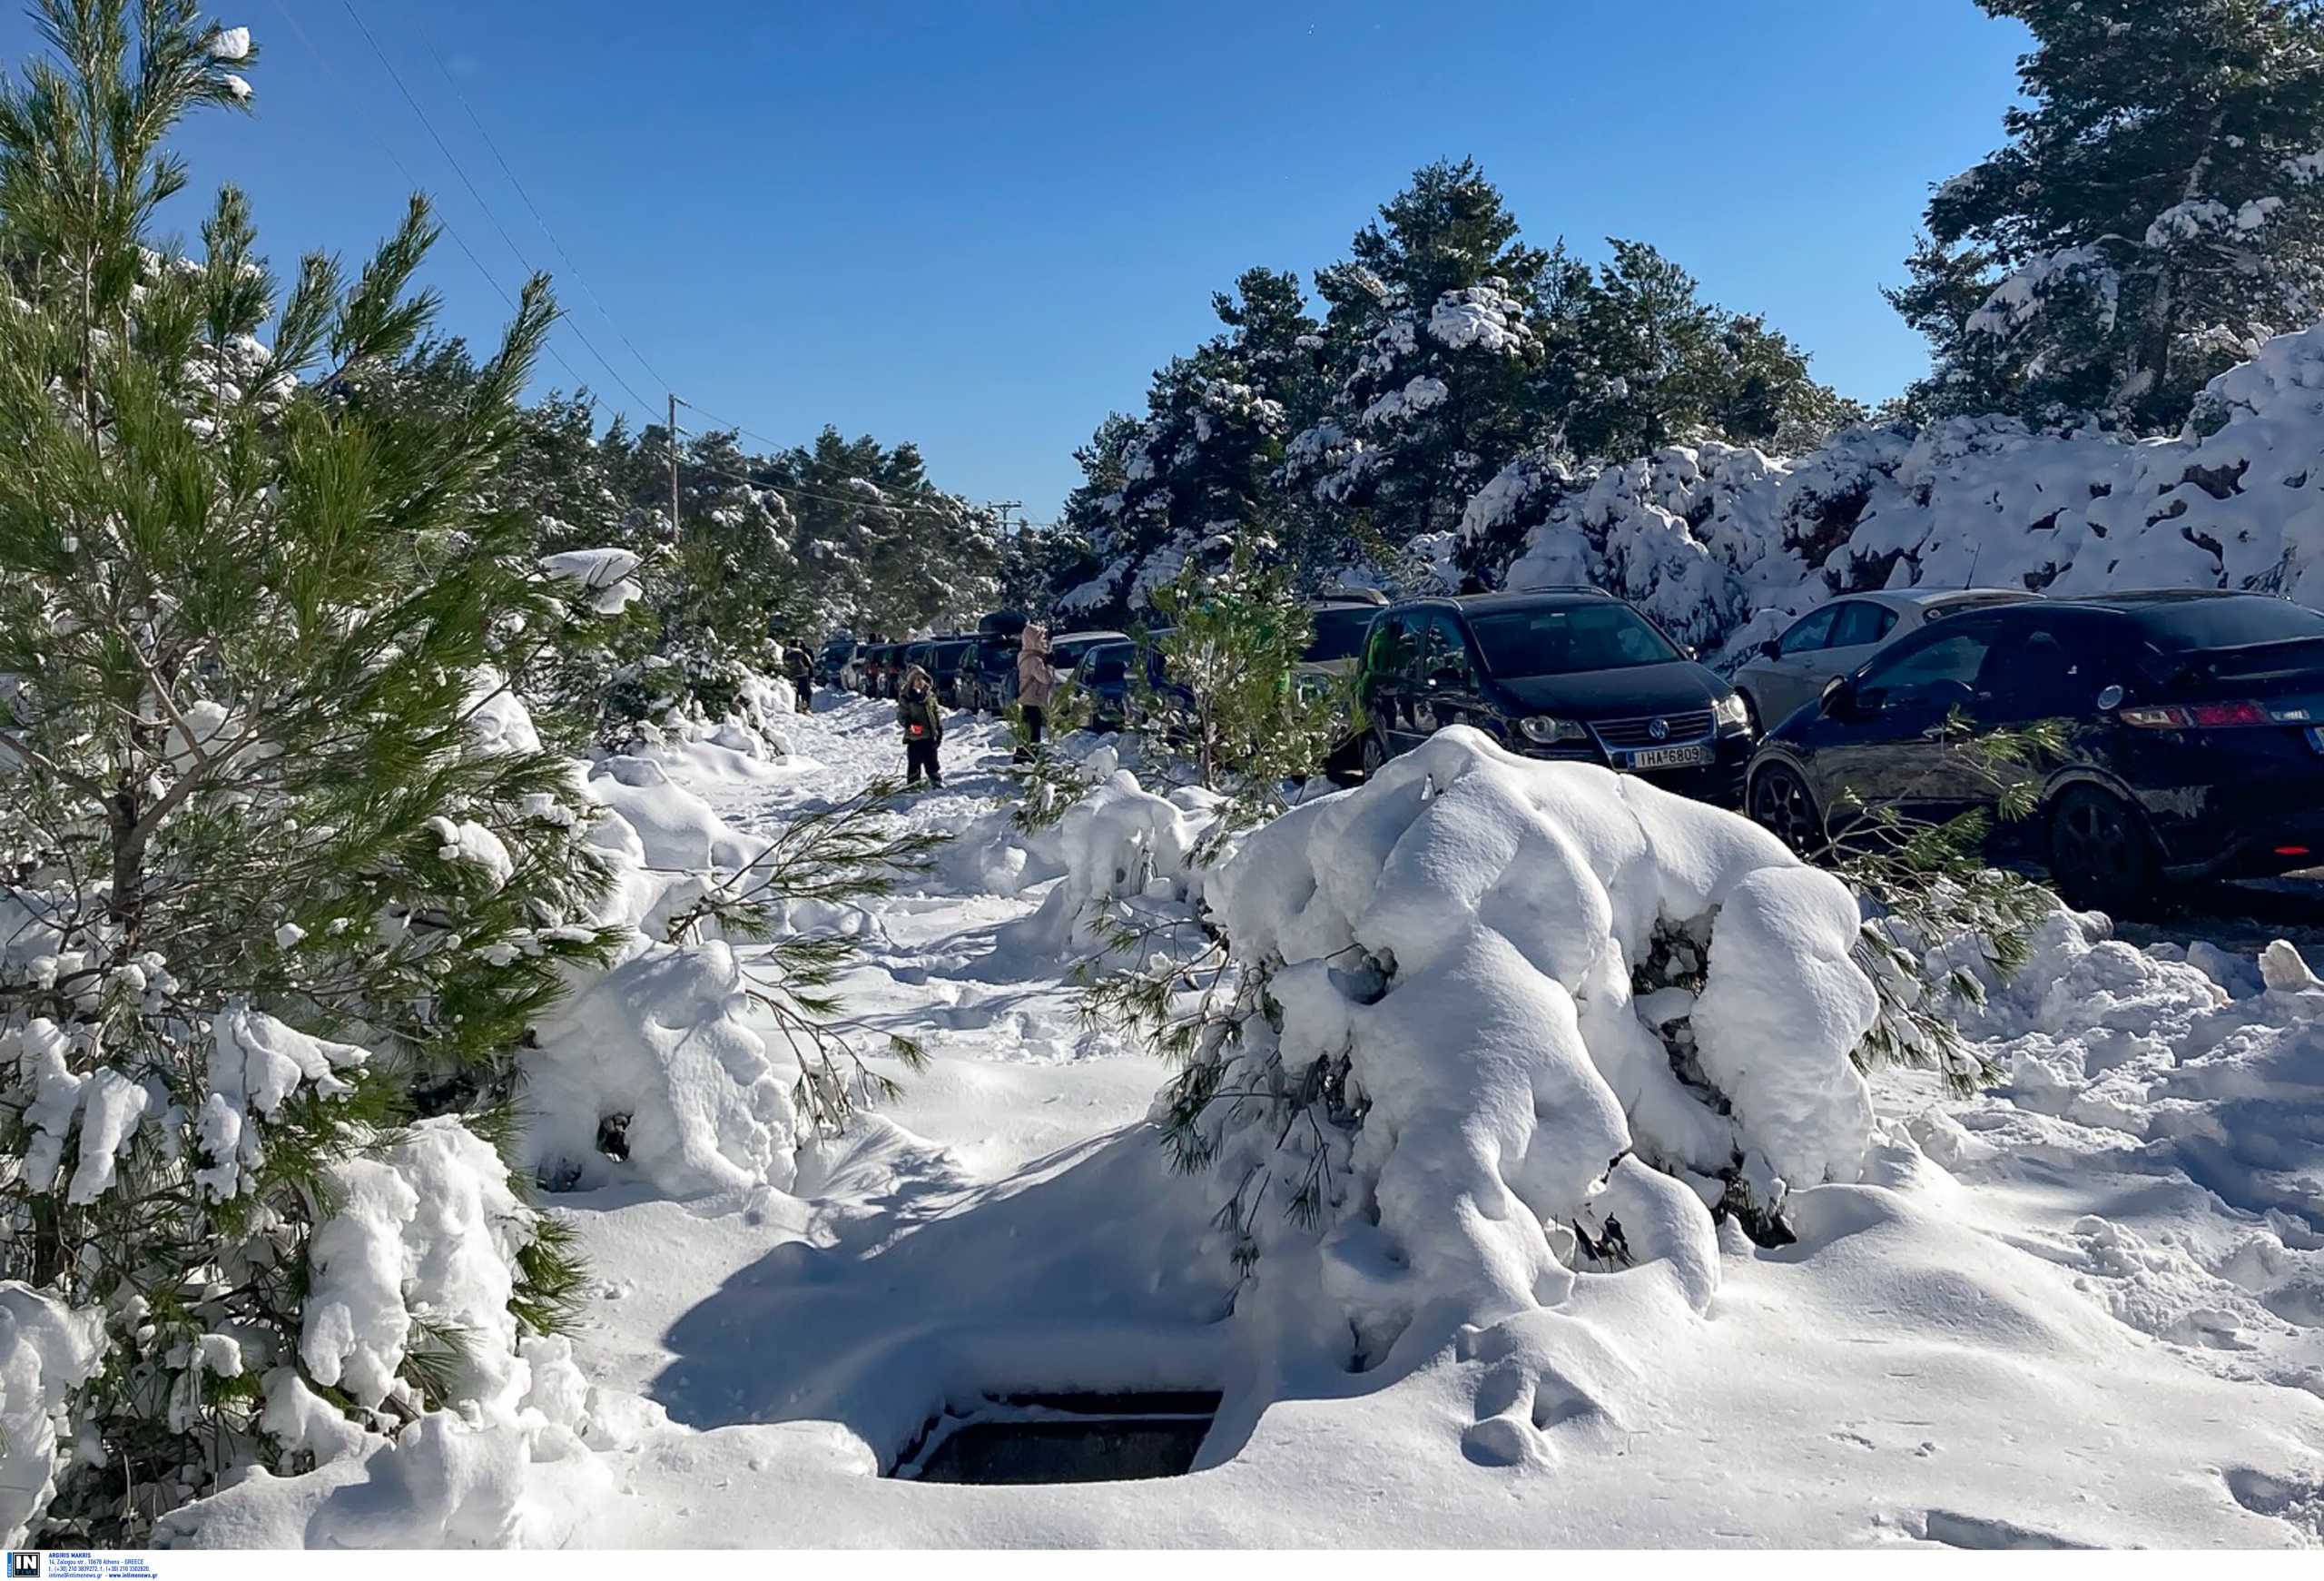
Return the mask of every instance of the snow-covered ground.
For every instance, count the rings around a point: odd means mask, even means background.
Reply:
[[[922,881],[865,914],[866,957],[846,985],[852,1013],[922,1039],[931,1064],[840,1143],[802,1147],[792,1181],[676,1195],[632,1181],[552,1199],[578,1230],[598,1281],[571,1358],[591,1387],[570,1444],[542,1438],[524,1467],[444,1444],[336,1461],[302,1478],[259,1477],[183,1514],[176,1540],[212,1545],[519,1540],[575,1546],[927,1546],[2324,1545],[2324,993],[2295,958],[2132,949],[2060,914],[2031,970],[1996,994],[1983,1025],[2012,1076],[1999,1092],[1954,1102],[1924,1079],[1881,1073],[1861,1181],[1793,1191],[1794,1246],[1759,1250],[1729,1228],[1703,1251],[1578,1277],[1561,1297],[1357,1372],[1280,1348],[1287,1327],[1226,1319],[1232,1275],[1199,1246],[1215,1204],[1205,1184],[1173,1173],[1147,1117],[1165,1069],[1078,1016],[1066,943],[1037,916],[1056,879],[996,886],[985,858],[1002,756],[994,729],[960,718],[946,746],[948,786],[909,802],[908,824],[974,833]],[[1100,1485],[972,1488],[881,1477],[937,1410],[991,1393],[1135,1388],[1224,1390],[1220,1421],[1189,1477]],[[902,766],[890,707],[827,695],[788,731],[794,756],[745,775],[672,770],[745,835]],[[1562,924],[1518,914],[1502,931]]]

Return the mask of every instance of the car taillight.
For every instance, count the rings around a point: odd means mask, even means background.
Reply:
[[[2147,728],[2210,728],[2266,726],[2275,722],[2265,708],[2254,701],[2234,701],[2179,706],[2153,706],[2121,708],[2117,716],[2126,724]]]

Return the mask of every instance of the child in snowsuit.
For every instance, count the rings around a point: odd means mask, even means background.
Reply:
[[[1029,746],[1041,744],[1047,721],[1047,709],[1063,678],[1049,662],[1047,629],[1041,626],[1029,623],[1020,636],[1020,652],[1018,663],[1019,697],[1028,742],[1014,754],[1018,761],[1027,761],[1031,756]]]
[[[931,677],[922,667],[915,664],[908,668],[898,692],[898,722],[904,733],[907,759],[906,785],[916,785],[924,774],[932,788],[942,788],[939,748],[942,736],[941,709]]]

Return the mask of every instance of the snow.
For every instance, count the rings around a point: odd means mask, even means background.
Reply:
[[[69,1395],[98,1371],[104,1354],[103,1313],[94,1309],[74,1310],[17,1281],[0,1281],[0,1540],[11,1548],[27,1542],[31,1522],[54,1495],[53,1478],[61,1448],[56,1429]]]
[[[2096,431],[2036,432],[2013,419],[1963,417],[1925,428],[1854,428],[1808,455],[1787,459],[1709,441],[1576,474],[1540,454],[1516,459],[1472,499],[1461,523],[1463,539],[1523,539],[1504,581],[1512,589],[1590,580],[1638,602],[1682,641],[1738,653],[1833,595],[1884,588],[2022,587],[2062,596],[2152,587],[2260,588],[2324,608],[2324,471],[2313,459],[2324,444],[2324,328],[2277,337],[2207,386],[2188,430],[2171,440],[2132,443]]]
[[[387,1273],[493,1336],[459,1405],[387,1436],[345,1423],[278,1371],[266,1380],[270,1425],[315,1447],[316,1470],[255,1475],[173,1516],[164,1536],[178,1545],[1312,1546],[1934,1545],[2311,1546],[2324,1539],[2324,990],[2288,945],[2259,958],[2128,945],[2091,917],[2050,918],[2027,973],[1994,989],[1968,1030],[2010,1072],[2003,1087],[1959,1100],[1917,1074],[1854,1072],[1846,1047],[1868,1013],[1844,894],[1743,822],[1582,766],[1525,763],[1454,731],[1360,791],[1314,800],[1204,865],[1202,800],[1126,783],[1107,754],[1087,753],[1088,796],[1054,829],[1027,835],[1007,819],[1000,731],[960,716],[947,729],[947,786],[903,804],[905,826],[961,832],[934,872],[843,918],[866,952],[842,984],[852,1015],[922,1037],[931,1059],[896,1102],[832,1140],[786,1133],[754,1103],[796,1074],[773,1023],[734,989],[753,946],[642,944],[545,1026],[528,1170],[550,1154],[584,1166],[540,1199],[579,1236],[596,1291],[571,1341],[508,1340],[495,1314],[510,1181],[466,1146],[387,1169],[428,1202],[408,1218],[383,1180],[349,1195],[348,1360],[392,1345]],[[1347,1197],[1312,1230],[1266,1210],[1250,1280],[1217,1246],[1230,1164],[1177,1175],[1147,1117],[1168,1070],[1080,1016],[1068,979],[1091,906],[1187,918],[1205,904],[1245,959],[1268,959],[1276,1019],[1246,1030],[1293,1071],[1346,1057],[1370,1105],[1341,1158]],[[1192,1477],[1001,1489],[908,1484],[879,1477],[934,1413],[992,1388],[1216,1388],[1226,1402]],[[747,857],[792,814],[895,770],[892,708],[823,697],[777,776],[728,779],[683,758],[592,778],[632,912],[686,878],[635,867],[649,843]],[[1780,1197],[1795,1243],[1758,1247],[1705,1207],[1717,1166]],[[631,1105],[628,1160],[608,1159],[585,1131],[614,1101]]]
[[[565,552],[543,557],[539,564],[553,578],[580,584],[596,613],[618,614],[644,592],[634,574],[641,563],[641,556],[625,549],[605,548]]]

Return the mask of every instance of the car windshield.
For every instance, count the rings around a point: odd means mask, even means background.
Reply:
[[[1649,622],[1624,604],[1607,600],[1472,614],[1470,623],[1489,672],[1497,677],[1514,678],[1623,668],[1676,661],[1685,657]]]
[[[2324,638],[2324,613],[2282,599],[2257,597],[2250,598],[2190,599],[2162,604],[2141,617],[2140,625],[2149,638],[2165,651],[2176,653],[2210,648]]]
[[[1370,606],[1352,608],[1326,608],[1314,612],[1315,635],[1302,656],[1305,662],[1323,663],[1356,657],[1377,610]]]

